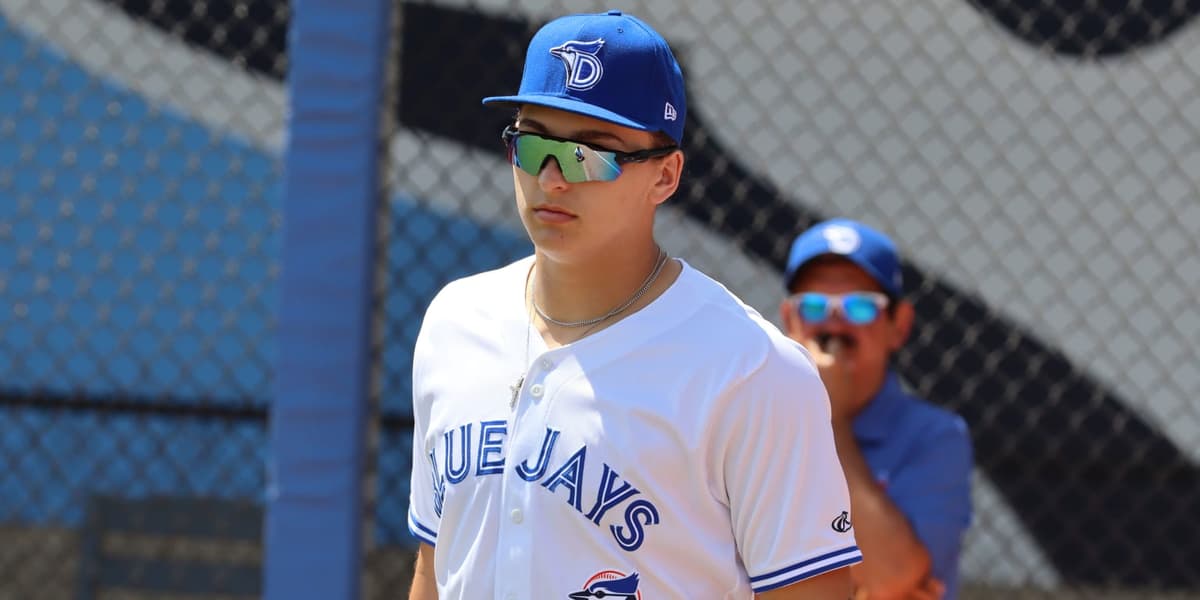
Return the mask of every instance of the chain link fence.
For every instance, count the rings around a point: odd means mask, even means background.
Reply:
[[[163,594],[219,590],[228,597],[249,598],[258,594],[267,405],[271,387],[272,319],[277,262],[282,95],[286,3],[2,0],[0,9],[0,322],[0,599],[105,598],[144,589]]]
[[[909,295],[918,307],[919,325],[896,366],[915,391],[967,418],[976,448],[975,514],[962,561],[965,598],[1199,597],[1200,415],[1200,307],[1200,1],[1121,3],[938,0],[772,3],[443,0],[402,3],[396,40],[396,130],[387,132],[389,170],[378,298],[380,417],[365,596],[378,599],[406,593],[414,545],[405,522],[411,441],[409,354],[426,304],[449,279],[505,264],[531,251],[512,206],[512,181],[497,136],[510,115],[479,106],[480,97],[516,90],[526,42],[544,21],[564,13],[623,7],[662,30],[683,64],[689,95],[685,185],[659,216],[659,237],[669,251],[719,279],[766,315],[775,316],[781,295],[780,266],[793,235],[820,218],[850,215],[892,233],[905,255]],[[102,598],[104,586],[133,588],[132,574],[181,592],[214,585],[230,597],[255,597],[276,283],[288,4],[282,1],[0,0],[0,594],[2,598]],[[161,562],[217,563],[191,572]],[[135,558],[160,560],[137,572]]]
[[[1086,2],[923,0],[836,3],[586,2],[480,0],[405,3],[400,28],[398,130],[391,141],[390,236],[386,289],[383,411],[400,421],[409,414],[409,358],[422,310],[439,286],[457,276],[504,264],[531,251],[513,210],[512,178],[497,136],[511,115],[478,106],[482,96],[515,92],[527,41],[544,21],[564,13],[623,8],[646,19],[667,36],[683,66],[689,94],[685,185],[660,213],[659,236],[668,250],[721,280],[764,314],[774,317],[782,294],[780,268],[793,235],[817,220],[835,216],[856,217],[893,234],[905,255],[909,295],[918,307],[918,325],[896,368],[918,393],[965,416],[978,454],[973,493],[975,516],[962,559],[965,598],[1199,596],[1200,410],[1193,400],[1200,389],[1200,311],[1192,300],[1200,295],[1200,32],[1199,2],[1090,3]],[[379,542],[406,543],[402,506],[386,504],[407,495],[408,431],[396,428],[384,438],[380,471]],[[376,565],[381,588],[404,586],[408,565],[398,560]]]

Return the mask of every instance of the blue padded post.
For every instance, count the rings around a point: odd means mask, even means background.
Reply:
[[[369,332],[376,217],[381,191],[381,118],[390,23],[390,2],[383,0],[293,0],[289,37],[289,108],[284,180],[282,265],[275,394],[270,414],[269,483],[265,531],[264,596],[267,600],[358,600],[362,562],[366,431],[371,350]]]

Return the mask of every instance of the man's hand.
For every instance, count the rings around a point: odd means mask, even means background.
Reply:
[[[944,584],[933,576],[927,576],[919,588],[913,591],[908,600],[941,600],[945,590]]]
[[[830,399],[833,421],[850,422],[861,403],[854,398],[857,393],[854,379],[855,367],[853,360],[841,352],[840,338],[834,337],[828,343],[825,349],[814,339],[805,340],[805,345],[813,357]]]
[[[922,580],[916,587],[907,594],[897,598],[896,600],[941,600],[945,591],[945,587],[943,583],[931,575]],[[851,600],[888,600],[879,595],[873,595],[867,587],[859,586],[856,580],[856,588]],[[857,574],[852,568],[852,576]]]

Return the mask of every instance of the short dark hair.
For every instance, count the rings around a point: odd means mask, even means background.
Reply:
[[[674,146],[678,146],[674,139],[664,132],[662,131],[653,132],[654,148],[662,148]]]

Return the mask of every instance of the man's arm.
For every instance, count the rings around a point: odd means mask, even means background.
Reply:
[[[719,475],[712,488],[725,491],[738,556],[755,593],[766,598],[789,598],[781,591],[799,583],[800,587],[786,592],[803,594],[798,597],[848,599],[849,588],[841,589],[837,582],[850,577],[845,568],[862,560],[852,529],[834,524],[841,515],[850,513],[850,499],[833,439],[828,397],[811,360],[792,343],[779,338],[755,370],[723,394],[716,414],[706,461],[710,474]],[[831,585],[833,596],[827,594],[824,585]],[[821,576],[837,572],[832,578]]]
[[[962,537],[971,520],[970,474],[973,461],[969,433],[961,419],[956,418],[951,422],[930,423],[920,447],[910,448],[907,464],[900,470],[891,474],[887,490],[889,496],[907,517],[918,538],[928,551],[931,558],[933,575],[945,585],[947,598],[957,598],[958,566]]]
[[[805,579],[782,588],[756,594],[757,600],[847,600],[851,596],[852,585],[849,573],[849,568],[840,568],[811,578]]]
[[[438,596],[436,584],[436,579],[433,568],[434,547],[422,542],[418,548],[413,579],[409,597],[409,600],[437,600]]]
[[[863,562],[855,568],[855,578],[859,588],[864,588],[871,600],[904,599],[923,587],[931,569],[930,554],[917,537],[905,516],[895,505],[876,481],[855,439],[849,420],[835,419],[833,424],[835,445],[845,474],[851,497],[851,512],[856,539],[863,555]]]

